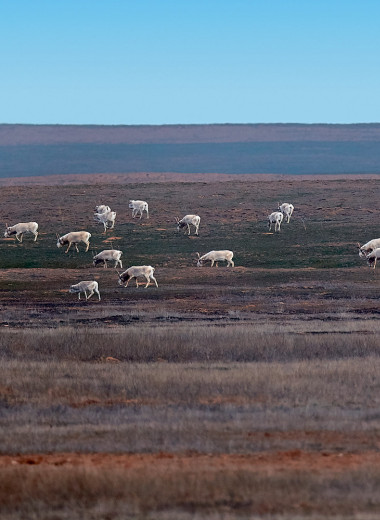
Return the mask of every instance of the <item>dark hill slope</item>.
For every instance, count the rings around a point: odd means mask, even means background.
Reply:
[[[295,174],[380,173],[380,124],[334,125],[303,125],[299,124],[257,125],[225,125],[110,126],[72,125],[0,125],[0,176],[4,177],[60,174],[151,172],[205,173],[268,173]]]

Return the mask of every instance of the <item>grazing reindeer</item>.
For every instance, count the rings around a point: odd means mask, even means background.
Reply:
[[[120,263],[120,268],[123,268],[121,260],[122,252],[123,251],[111,249],[113,250],[104,250],[93,257],[93,264],[95,268],[98,263],[103,263],[103,267],[107,269],[107,262],[110,261],[115,261],[115,269]]]
[[[272,224],[275,224],[275,232],[278,231],[280,232],[281,224],[283,220],[283,213],[279,212],[272,212],[268,217],[268,227],[270,232]]]
[[[201,267],[205,261],[211,261],[211,266],[212,268],[215,262],[218,268],[218,261],[227,261],[227,267],[234,267],[234,261],[232,260],[233,256],[233,252],[229,250],[221,250],[219,251],[211,251],[201,257],[199,253],[196,253],[197,257],[197,267]]]
[[[94,293],[95,292],[98,296],[99,301],[100,299],[100,293],[98,289],[98,282],[96,281],[82,281],[77,284],[73,285],[70,286],[69,292],[72,293],[78,293],[78,297],[79,301],[81,299],[80,297],[81,293],[85,293],[86,302]],[[87,290],[89,293],[88,297],[87,295]]]
[[[187,226],[188,231],[188,235],[190,235],[191,234],[190,225],[193,225],[195,229],[195,235],[198,235],[198,233],[200,222],[200,217],[197,215],[186,215],[180,220],[176,217],[177,229],[178,231],[183,228]]]
[[[112,211],[108,211],[110,212],[96,213],[94,215],[94,220],[99,223],[102,223],[104,226],[104,233],[105,231],[106,233],[107,229],[111,229],[114,228],[116,216],[116,212]]]
[[[9,227],[6,223],[6,230],[3,237],[7,238],[11,236],[11,235],[15,235],[16,240],[22,243],[23,235],[25,233],[30,233],[34,235],[34,241],[36,241],[38,236],[38,223],[34,222],[29,222],[27,223],[19,223]]]
[[[278,209],[286,218],[286,222],[289,223],[294,210],[294,206],[293,205],[288,203],[282,203],[281,205],[279,201],[278,205]]]
[[[91,233],[84,231],[80,231],[76,232],[70,232],[60,237],[57,233],[57,247],[60,248],[67,244],[69,245],[65,253],[69,253],[68,252],[72,244],[74,244],[76,251],[79,252],[77,244],[82,242],[86,244],[86,248],[85,252],[87,252],[89,248],[90,243],[89,242],[90,236],[91,238]]]
[[[97,205],[99,206],[95,206],[94,211],[96,213],[107,213],[111,211],[111,208],[109,206],[105,205]]]
[[[136,200],[130,200],[129,203],[129,208],[132,209],[132,217],[135,218],[140,212],[140,219],[142,218],[143,212],[144,211],[146,211],[147,217],[149,220],[148,204],[146,201]]]
[[[357,244],[359,251],[359,256],[362,257],[366,257],[368,253],[370,253],[374,250],[380,247],[380,238],[376,239],[374,239],[361,246],[359,242]]]
[[[380,257],[380,248],[376,248],[371,252],[366,255],[366,260],[367,258],[368,265],[374,269],[376,268],[377,261]]]
[[[146,283],[145,288],[149,287],[150,280],[154,281],[157,288],[158,286],[157,280],[154,276],[155,267],[154,269],[152,266],[132,266],[122,273],[123,274],[118,273],[119,278],[118,283],[119,285],[127,287],[130,281],[134,278],[136,279],[136,287],[138,287],[138,282],[137,277],[143,277],[146,279]]]

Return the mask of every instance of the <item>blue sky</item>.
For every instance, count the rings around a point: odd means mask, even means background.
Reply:
[[[380,2],[376,0],[230,0],[191,0],[186,1],[158,0],[1,0],[0,5],[0,95],[0,123],[129,124],[317,122],[335,123],[380,122]]]

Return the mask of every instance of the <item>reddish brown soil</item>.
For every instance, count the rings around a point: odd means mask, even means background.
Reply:
[[[114,466],[123,467],[131,471],[142,468],[154,466],[155,470],[163,469],[172,470],[184,469],[199,472],[206,470],[239,469],[251,469],[275,472],[305,470],[315,472],[340,472],[349,469],[358,469],[367,466],[372,468],[380,466],[380,452],[350,453],[330,453],[326,451],[319,453],[295,450],[280,452],[262,452],[245,455],[228,454],[216,455],[207,455],[195,453],[181,453],[177,454],[161,452],[153,454],[112,454],[98,453],[94,454],[74,453],[36,454],[12,456],[0,456],[0,467],[15,465],[89,466]]]

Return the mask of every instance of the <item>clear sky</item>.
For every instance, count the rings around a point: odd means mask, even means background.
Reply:
[[[127,124],[318,122],[335,123],[380,122],[380,0],[69,0],[0,0],[0,123]]]

